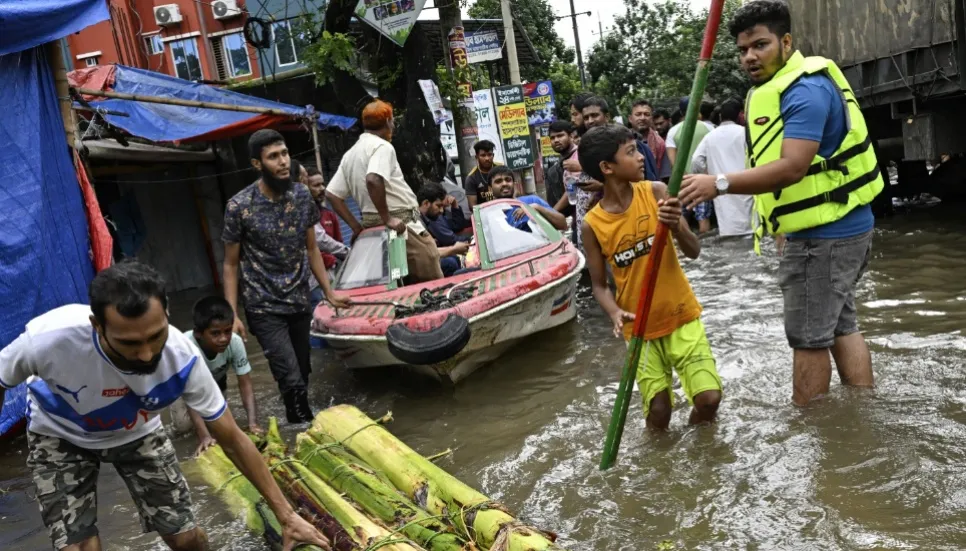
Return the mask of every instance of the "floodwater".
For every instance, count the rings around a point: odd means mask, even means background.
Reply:
[[[803,410],[790,405],[791,355],[784,340],[774,250],[756,259],[747,241],[706,240],[702,257],[685,268],[705,309],[704,317],[726,391],[718,423],[710,427],[686,427],[687,408],[678,406],[668,435],[644,435],[639,401],[634,397],[618,466],[603,474],[596,468],[625,350],[586,289],[582,288],[578,322],[535,336],[454,389],[441,388],[389,371],[352,375],[333,365],[323,352],[316,354],[312,396],[315,405],[353,403],[374,417],[391,410],[396,420],[390,430],[424,455],[454,449],[440,465],[538,526],[559,533],[561,546],[571,550],[736,549],[966,549],[966,338],[962,331],[966,313],[966,221],[957,205],[902,214],[879,222],[874,241],[874,258],[859,293],[861,320],[872,350],[877,385],[874,391],[847,389],[834,382],[829,397]],[[25,446],[21,440],[0,455],[0,549],[49,549],[24,466]],[[162,550],[157,537],[140,535],[134,507],[114,470],[105,465],[99,487],[99,526],[108,550]],[[210,532],[214,549],[262,549],[260,542],[245,533],[242,523],[230,517],[185,461],[199,519]],[[251,343],[261,411],[280,415],[275,388],[256,346]],[[177,442],[183,459],[193,450],[193,437]],[[240,407],[232,382],[232,405]]]

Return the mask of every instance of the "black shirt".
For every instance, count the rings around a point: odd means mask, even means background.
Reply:
[[[481,204],[493,199],[490,189],[490,172],[483,173],[477,165],[470,173],[466,179],[464,185],[467,196],[475,196],[477,199],[477,204]]]

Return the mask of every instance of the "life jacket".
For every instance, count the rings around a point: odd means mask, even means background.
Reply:
[[[756,251],[760,251],[759,242],[765,230],[775,235],[795,232],[835,222],[859,206],[871,203],[885,186],[864,118],[850,84],[833,61],[820,57],[805,57],[797,51],[772,79],[750,91],[746,101],[746,161],[749,168],[780,160],[784,128],[781,113],[781,97],[790,87],[805,75],[824,74],[837,86],[845,109],[847,134],[839,148],[828,158],[817,155],[803,180],[779,191],[756,195],[756,208],[762,222],[756,234]]]

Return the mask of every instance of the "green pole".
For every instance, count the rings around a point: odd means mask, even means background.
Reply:
[[[654,245],[649,255],[634,326],[633,335],[629,345],[600,463],[600,470],[606,470],[613,466],[618,453],[632,394],[635,375],[644,343],[643,336],[651,306],[655,284],[668,238],[668,226],[660,224],[655,235]],[[668,188],[669,196],[677,196],[685,172],[691,161],[687,154],[691,149],[698,115],[708,78],[711,60],[724,6],[724,0],[712,0],[688,107],[680,137],[677,141],[679,154],[674,165]]]

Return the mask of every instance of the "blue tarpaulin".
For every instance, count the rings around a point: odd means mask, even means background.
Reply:
[[[104,0],[2,0],[0,4],[0,55],[23,51],[58,39],[81,30],[96,23],[109,19],[108,2]]]
[[[87,287],[93,276],[86,216],[78,180],[71,160],[56,92],[54,77],[42,45],[108,18],[107,3],[103,0],[23,0],[0,3],[0,96],[11,106],[0,119],[0,222],[0,349],[20,334],[31,319],[49,310],[68,303],[87,303]],[[22,385],[6,393],[0,417],[0,437],[23,425],[26,388]]]
[[[250,133],[258,129],[278,125],[298,117],[317,116],[319,127],[335,127],[346,130],[356,123],[355,118],[311,111],[308,107],[298,107],[189,81],[163,74],[129,67],[120,64],[73,72],[70,76],[73,85],[83,88],[89,88],[88,82],[101,83],[101,87],[120,93],[279,110],[286,115],[267,115],[198,107],[189,107],[120,99],[100,99],[95,97],[92,105],[129,115],[125,116],[105,115],[105,119],[111,124],[133,135],[159,142],[172,142],[196,140],[217,140]],[[106,73],[113,70],[113,78]]]

